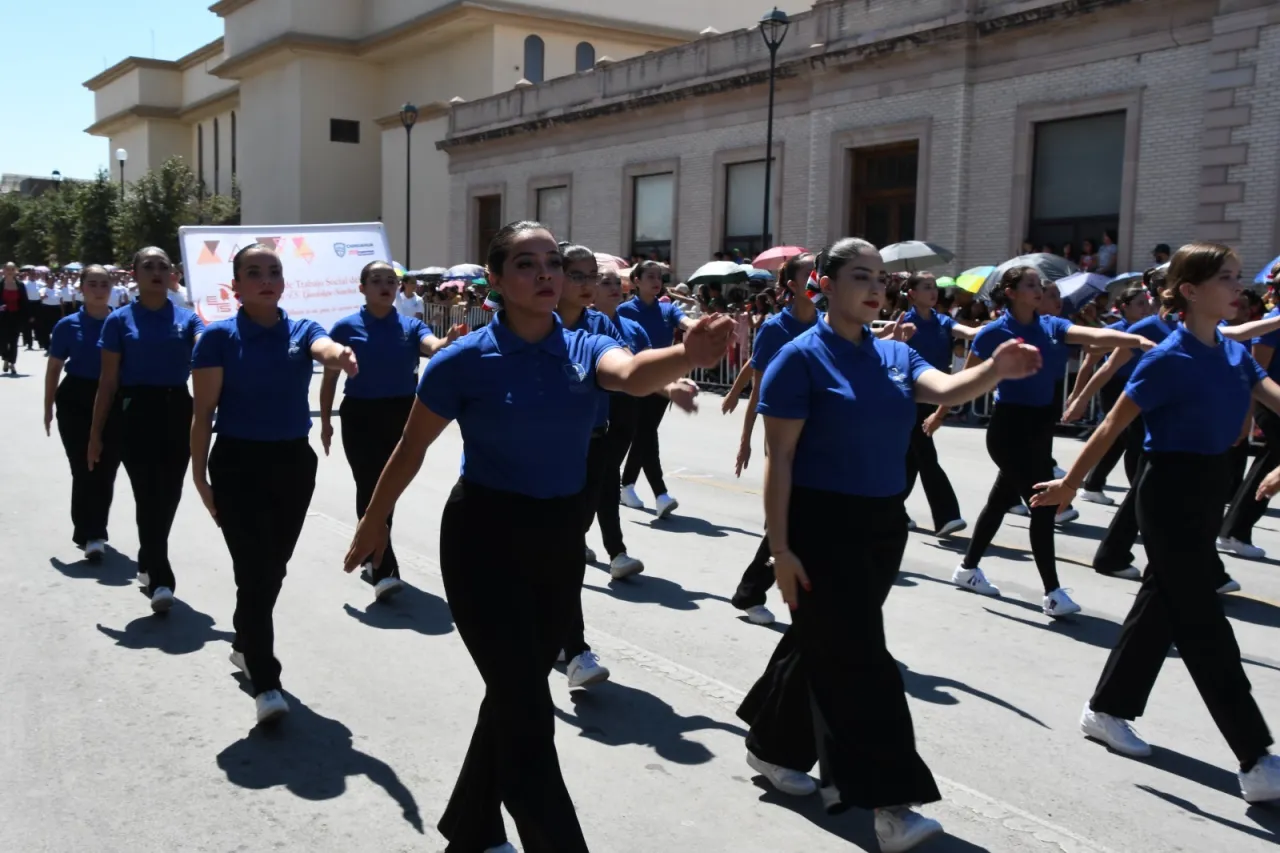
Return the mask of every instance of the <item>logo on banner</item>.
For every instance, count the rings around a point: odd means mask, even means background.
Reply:
[[[221,241],[213,240],[211,241],[203,241],[201,250],[197,262],[200,265],[215,264],[223,263],[221,259],[216,252]]]
[[[333,249],[337,257],[342,258],[348,255],[359,257],[373,256],[375,252],[374,244],[370,243],[350,244],[338,242],[333,244]]]
[[[342,258],[345,256],[347,249],[346,244],[338,242],[333,245],[333,249],[337,257]]]
[[[238,310],[238,302],[234,294],[225,287],[219,286],[215,291],[196,304],[196,310],[202,321],[207,325],[213,322],[235,316]]]

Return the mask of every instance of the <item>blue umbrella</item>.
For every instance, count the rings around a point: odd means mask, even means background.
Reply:
[[[1114,297],[1118,296],[1125,290],[1131,287],[1142,285],[1144,278],[1144,273],[1140,272],[1127,272],[1110,279],[1106,287],[1108,293]]]
[[[771,271],[756,268],[752,268],[750,272],[747,273],[749,281],[753,282],[772,283],[776,281],[776,275]]]
[[[1280,264],[1280,256],[1278,256],[1259,272],[1255,278],[1253,283],[1264,285],[1270,283],[1270,271],[1276,264]]]
[[[1099,295],[1107,292],[1108,280],[1107,276],[1086,272],[1078,272],[1061,279],[1056,282],[1063,300],[1066,315],[1076,314],[1088,301]]]

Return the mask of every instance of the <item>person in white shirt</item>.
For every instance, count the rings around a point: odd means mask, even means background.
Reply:
[[[29,315],[23,324],[22,335],[26,350],[31,352],[34,348],[35,330],[38,322],[40,295],[40,283],[32,270],[26,268],[23,272],[23,285],[26,290],[30,307]]]
[[[59,284],[59,289],[61,300],[61,316],[63,316],[74,313],[78,310],[77,305],[77,289],[64,279]]]
[[[63,314],[61,288],[51,277],[44,274],[37,274],[38,281],[40,281],[39,298],[40,305],[37,316],[36,333],[37,339],[41,348],[47,351],[53,326],[60,320]]]
[[[413,278],[404,277],[401,283],[401,292],[396,296],[395,307],[399,314],[408,317],[415,317],[419,319],[424,319],[424,303],[422,297],[417,294],[417,283]]]

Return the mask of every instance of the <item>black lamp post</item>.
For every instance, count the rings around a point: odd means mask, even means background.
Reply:
[[[419,114],[418,109],[413,103],[405,103],[400,112],[400,118],[406,132],[406,243],[403,263],[406,269],[412,269],[410,257],[411,235],[411,133]]]
[[[116,157],[119,164],[120,178],[120,191],[121,201],[124,201],[125,187],[125,178],[124,174],[125,164],[128,158],[128,154],[127,150],[123,148],[116,149]]]
[[[773,120],[777,53],[789,29],[790,21],[786,13],[776,7],[770,12],[763,16],[758,25],[765,43],[770,53],[769,92],[767,121],[764,196],[764,208],[761,252],[770,249],[771,184]]]

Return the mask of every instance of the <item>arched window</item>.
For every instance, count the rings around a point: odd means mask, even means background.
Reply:
[[[578,73],[589,70],[594,66],[596,58],[595,50],[592,44],[584,41],[579,43],[576,48],[575,69]]]
[[[544,61],[545,47],[544,42],[538,35],[531,35],[526,38],[524,45],[524,79],[534,84],[544,82]]]
[[[219,194],[220,174],[220,141],[219,122],[216,116],[213,121],[214,174],[213,185],[213,193],[215,196]]]
[[[235,111],[231,111],[230,141],[231,155],[231,172],[233,184],[236,178],[237,174],[237,119]]]

